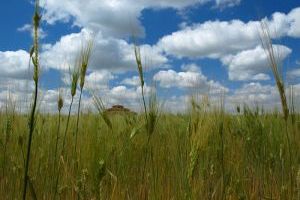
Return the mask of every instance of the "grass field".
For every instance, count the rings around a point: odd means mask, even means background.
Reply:
[[[265,111],[260,107],[237,106],[235,112],[225,112],[223,96],[220,100],[220,105],[214,106],[210,105],[209,98],[198,98],[191,96],[187,111],[180,114],[171,114],[163,111],[154,91],[149,94],[145,91],[144,68],[139,47],[135,43],[134,50],[141,91],[141,98],[142,111],[137,113],[129,112],[108,112],[100,97],[92,93],[96,112],[86,112],[80,108],[89,61],[93,48],[93,39],[89,40],[78,53],[74,69],[70,70],[71,81],[70,85],[71,103],[66,105],[67,101],[61,92],[57,99],[57,111],[50,115],[39,111],[39,82],[40,76],[39,49],[39,28],[41,19],[37,0],[33,21],[33,29],[34,41],[30,56],[33,67],[34,92],[30,112],[21,114],[13,100],[9,99],[0,112],[0,199],[91,199],[129,199],[155,199],[179,199],[218,199],[222,200],[249,199],[277,199],[296,200],[300,198],[300,116],[296,113],[292,95],[289,100],[286,96],[286,90],[275,55],[268,28],[262,21],[261,34],[262,45],[269,59],[281,102],[282,110]],[[62,108],[66,108],[68,112],[62,112]]]
[[[112,126],[111,130],[101,117],[95,114],[86,114],[81,116],[82,122],[78,132],[78,150],[74,155],[74,133],[76,125],[76,117],[71,117],[69,130],[67,134],[65,153],[57,158],[57,164],[55,164],[55,149],[58,120],[58,116],[40,114],[38,118],[32,143],[31,162],[29,173],[30,180],[28,196],[34,196],[38,199],[53,199],[55,194],[56,176],[60,173],[56,198],[67,199],[217,199],[297,199],[300,191],[299,144],[300,139],[299,124],[288,121],[287,129],[291,142],[292,163],[289,163],[289,155],[286,137],[286,124],[280,114],[259,114],[260,110],[252,111],[245,109],[240,115],[227,115],[220,112],[203,112],[194,108],[189,114],[181,115],[175,115],[161,114],[148,144],[147,128],[137,125],[145,123],[143,115],[117,115],[109,116]],[[26,142],[27,117],[12,113],[1,114],[1,159],[1,188],[0,193],[2,199],[20,199],[25,158]],[[61,120],[61,130],[64,130],[67,118],[63,116]],[[60,131],[58,149],[62,148],[62,131]]]

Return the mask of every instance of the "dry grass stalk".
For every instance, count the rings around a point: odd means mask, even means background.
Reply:
[[[287,121],[289,115],[289,111],[285,92],[285,88],[282,76],[280,72],[278,61],[278,57],[276,56],[269,29],[267,23],[262,21],[261,24],[261,43],[267,55],[270,67],[271,67],[276,83],[280,96],[282,108],[284,116],[284,119]]]
[[[98,111],[98,112],[106,124],[111,130],[113,129],[111,121],[108,116],[108,112],[107,114],[106,109],[102,100],[100,97],[94,94],[93,95],[93,101],[95,106]]]

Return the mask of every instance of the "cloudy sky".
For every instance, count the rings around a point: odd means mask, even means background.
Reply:
[[[267,58],[261,45],[260,36],[260,20],[264,20],[270,29],[278,61],[282,63],[285,81],[300,91],[300,1],[294,0],[140,0],[41,0],[42,14],[42,23],[40,32],[41,52],[41,84],[40,109],[46,111],[54,111],[59,88],[63,91],[66,105],[69,101],[69,67],[74,66],[74,58],[84,42],[93,36],[95,43],[87,78],[86,91],[84,95],[85,108],[89,108],[93,104],[89,94],[93,92],[101,96],[108,105],[123,104],[136,110],[140,109],[140,86],[134,56],[132,36],[136,36],[141,48],[141,52],[145,68],[146,84],[146,91],[156,88],[157,95],[167,110],[180,111],[185,109],[186,102],[191,93],[196,92],[209,95],[212,100],[216,100],[225,93],[228,107],[243,103],[260,104],[271,107],[279,105],[278,96]],[[31,20],[34,8],[31,0],[11,0],[1,2],[0,13],[1,30],[0,45],[0,107],[4,105],[9,93],[22,109],[29,105],[33,85],[31,79],[32,67],[29,67],[29,50],[32,43],[32,33]]]

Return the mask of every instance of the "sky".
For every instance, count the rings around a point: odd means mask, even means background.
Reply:
[[[296,0],[185,0],[66,0],[40,0],[42,23],[39,31],[41,72],[40,81],[40,110],[47,112],[54,112],[59,91],[64,94],[65,106],[70,102],[70,71],[74,66],[76,56],[84,44],[90,39],[94,40],[93,52],[88,70],[83,100],[85,109],[93,109],[92,93],[101,97],[107,106],[121,104],[134,110],[141,109],[141,90],[134,55],[133,35],[139,45],[145,69],[147,95],[155,91],[164,109],[173,112],[181,112],[186,110],[190,96],[195,93],[208,96],[211,102],[218,102],[224,93],[227,110],[245,103],[249,105],[261,105],[268,108],[280,107],[279,97],[268,61],[260,39],[260,21],[263,20],[269,27],[278,61],[281,65],[288,93],[290,85],[294,87],[296,100],[300,95],[300,36],[300,2]],[[11,0],[1,2],[0,13],[1,30],[0,35],[0,107],[5,107],[8,97],[14,100],[21,110],[26,110],[30,104],[33,87],[32,76],[32,68],[29,64],[29,50],[32,44],[32,17],[34,9],[33,0]]]

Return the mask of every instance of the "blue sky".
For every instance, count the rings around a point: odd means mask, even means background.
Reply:
[[[221,94],[225,92],[227,97],[228,107],[243,103],[253,104],[257,103],[271,107],[279,106],[279,99],[264,51],[260,44],[259,35],[259,20],[265,20],[269,26],[275,47],[283,64],[283,74],[288,84],[300,90],[300,2],[296,0],[274,0],[270,1],[250,0],[148,0],[135,1],[131,0],[104,0],[100,1],[90,0],[83,1],[77,0],[66,0],[62,2],[58,0],[46,1],[41,0],[43,19],[40,32],[41,38],[41,66],[42,70],[41,83],[41,106],[46,110],[53,110],[59,88],[68,96],[69,79],[68,66],[73,66],[76,53],[84,42],[91,37],[95,39],[94,50],[88,73],[85,96],[87,109],[92,102],[89,92],[93,91],[102,96],[109,106],[118,103],[135,109],[140,107],[140,91],[133,54],[133,47],[131,37],[132,33],[137,35],[146,68],[147,91],[156,86],[157,94],[164,103],[166,109],[182,111],[191,92],[197,91],[203,94],[208,94],[212,101],[217,101]],[[0,107],[5,104],[8,92],[13,94],[16,101],[23,101],[25,96],[30,96],[31,84],[31,68],[28,68],[28,51],[32,43],[31,29],[30,25],[34,7],[31,0],[11,0],[2,2],[0,9],[0,17],[2,28],[0,40],[0,66],[3,70],[0,80]]]

